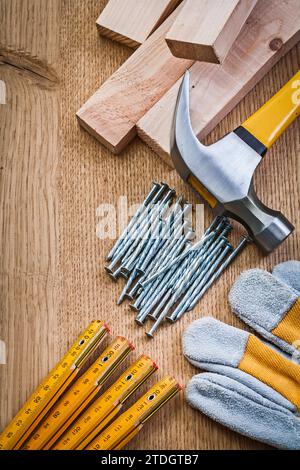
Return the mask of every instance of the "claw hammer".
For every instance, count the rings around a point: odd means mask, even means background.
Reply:
[[[192,129],[189,110],[189,71],[184,76],[178,95],[173,122],[173,129],[171,135],[171,154],[174,165],[180,175],[210,206],[217,215],[226,215],[238,221],[244,225],[253,241],[266,253],[272,252],[293,232],[294,226],[287,220],[283,214],[268,207],[259,200],[255,192],[253,184],[253,177],[255,170],[270,147],[299,114],[300,104],[300,70],[296,73],[292,79],[265,104],[240,126],[215,143],[209,146],[203,145],[197,138]]]

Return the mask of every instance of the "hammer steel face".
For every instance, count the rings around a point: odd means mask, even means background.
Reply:
[[[194,133],[191,124],[189,109],[189,72],[186,72],[179,91],[174,117],[171,144],[171,154],[174,165],[180,175],[198,194],[204,198],[213,209],[216,214],[229,216],[243,224],[256,244],[266,253],[273,252],[290,234],[295,227],[279,212],[266,207],[257,197],[253,185],[253,175],[267,150],[299,113],[300,103],[292,99],[295,92],[294,83],[299,83],[300,71],[275,96],[241,126],[210,146],[202,145]]]

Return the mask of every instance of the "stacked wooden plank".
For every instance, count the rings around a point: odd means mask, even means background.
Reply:
[[[206,135],[245,95],[262,77],[300,38],[300,16],[295,14],[299,0],[226,0],[188,0],[180,1],[155,0],[149,11],[149,3],[144,0],[123,2],[118,0],[110,0],[97,21],[100,33],[135,47],[141,44],[131,56],[91,97],[77,113],[80,124],[114,153],[120,153],[137,134],[169,164],[171,125],[179,84],[186,69],[191,69],[191,116],[194,129],[199,138]]]
[[[179,4],[181,0],[119,0],[110,0],[98,19],[97,24],[100,34],[125,44],[131,47],[135,48],[141,45],[169,15]]]
[[[171,51],[176,57],[194,59],[206,62],[218,63],[223,62],[231,47],[237,37],[249,15],[257,2],[256,0],[215,0],[186,0],[183,8],[170,29],[166,36],[167,43]]]

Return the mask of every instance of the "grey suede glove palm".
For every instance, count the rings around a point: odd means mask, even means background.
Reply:
[[[209,317],[195,321],[190,325],[183,337],[183,348],[186,358],[194,365],[209,372],[197,375],[189,382],[186,392],[186,398],[189,404],[224,425],[244,435],[279,448],[290,449],[300,449],[300,366],[291,360],[290,356],[271,346],[245,331],[230,326]],[[280,272],[280,280],[263,271],[253,270],[242,274],[233,287],[230,294],[230,301],[235,311],[254,328],[275,344],[291,354],[295,354],[296,349],[290,342],[290,331],[284,339],[277,337],[275,328],[280,324],[297,301],[297,276],[294,270],[300,274],[299,263],[292,270],[293,287],[282,283],[283,264],[274,269],[274,274]],[[242,295],[246,283],[246,296]],[[291,276],[287,276],[288,282]]]

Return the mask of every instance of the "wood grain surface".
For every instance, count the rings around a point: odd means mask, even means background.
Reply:
[[[109,1],[99,17],[96,23],[101,34],[119,42],[126,44],[127,46],[135,48],[142,44],[150,35],[167,17],[177,6],[181,0],[150,0],[125,0],[109,0]]]
[[[15,67],[22,68],[24,72],[33,72],[52,81],[57,81],[58,77],[60,10],[60,0],[1,0],[0,5],[0,17],[1,21],[0,34],[0,62],[8,63]]]
[[[181,11],[168,32],[166,36],[166,40],[169,47],[173,54],[177,57],[215,63],[222,63],[227,55],[252,10],[256,3],[256,0],[226,0],[226,2],[219,0],[186,0]]]
[[[176,9],[162,24],[132,55],[115,73],[110,76],[86,102],[82,105],[77,113],[78,119],[82,127],[114,153],[119,154],[136,135],[136,125],[139,120],[176,82],[194,62],[188,60],[175,58],[171,53],[165,41],[165,35],[183,6],[179,5]]]
[[[289,0],[283,4],[281,0],[264,0],[256,5],[248,20],[231,49],[223,64],[218,66],[202,62],[195,62],[190,69],[190,113],[193,129],[198,138],[203,139],[276,63],[280,58],[300,40],[300,17],[294,14],[299,0]],[[172,125],[178,92],[182,79],[181,77],[174,86],[141,118],[137,125],[138,135],[170,165],[174,166],[170,155],[170,148]],[[295,73],[297,70],[297,64],[295,64]],[[283,19],[279,23],[278,18]]]
[[[165,180],[194,203],[194,196],[184,187],[178,176],[141,142],[137,139],[117,158],[79,127],[75,117],[76,110],[99,84],[99,75],[102,82],[128,58],[130,49],[104,38],[99,38],[94,22],[105,2],[97,0],[62,0],[60,4],[59,64],[55,70],[60,83],[53,82],[15,64],[0,66],[0,77],[7,85],[7,104],[0,105],[1,205],[1,321],[0,338],[6,342],[8,352],[7,365],[0,365],[1,381],[1,429],[8,423],[29,394],[66,350],[82,329],[94,318],[104,319],[111,327],[113,335],[124,335],[132,340],[136,347],[132,360],[140,353],[150,354],[160,367],[157,379],[170,372],[184,384],[198,371],[182,357],[181,334],[191,321],[204,315],[212,315],[230,324],[246,328],[230,311],[227,300],[229,288],[242,270],[257,266],[269,269],[278,262],[292,258],[299,258],[299,129],[296,121],[283,135],[264,161],[255,178],[257,192],[267,205],[279,208],[296,226],[296,232],[272,255],[263,258],[254,246],[248,248],[195,309],[174,326],[164,325],[152,342],[134,322],[132,314],[125,305],[117,307],[115,302],[121,286],[112,282],[103,269],[105,255],[112,245],[113,240],[99,240],[96,236],[96,208],[103,203],[117,204],[120,195],[127,195],[129,204],[140,202],[154,180]],[[232,432],[190,408],[181,394],[158,413],[128,447],[132,449],[262,449],[267,447]],[[299,68],[299,48],[295,47],[251,92],[205,141],[210,143],[233,128],[267,99]],[[34,0],[24,0],[16,7],[15,26],[20,35],[20,45],[30,53],[30,43],[22,36],[23,22],[19,9]],[[31,26],[41,40],[46,40],[43,27],[36,24]],[[155,381],[154,376],[130,402]],[[53,32],[47,31],[47,37],[58,34],[54,24]],[[206,224],[212,215],[205,209]]]

